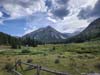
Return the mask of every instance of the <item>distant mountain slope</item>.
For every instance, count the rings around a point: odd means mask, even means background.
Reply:
[[[66,41],[65,40],[68,36],[69,35],[65,34],[59,32],[53,28],[49,26],[46,26],[48,27],[38,29],[38,30],[32,32],[23,36],[23,38],[24,38],[28,37],[33,38],[39,41],[46,43],[60,42]]]
[[[81,42],[88,41],[93,39],[100,38],[100,18],[98,19],[97,19],[90,24],[86,29],[79,34],[71,38],[67,39],[67,42]]]

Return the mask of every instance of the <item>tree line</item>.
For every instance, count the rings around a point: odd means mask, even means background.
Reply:
[[[17,48],[21,48],[21,46],[31,46],[35,47],[39,44],[43,44],[42,43],[36,40],[35,41],[33,37],[32,39],[28,37],[23,39],[24,38],[10,36],[10,35],[0,32],[0,45],[5,45],[12,46],[10,47],[16,49]]]

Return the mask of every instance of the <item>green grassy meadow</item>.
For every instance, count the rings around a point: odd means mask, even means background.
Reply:
[[[94,72],[99,73],[100,71],[100,41],[93,41],[89,42],[79,43],[63,44],[54,44],[42,45],[38,45],[38,47],[22,47],[22,49],[10,49],[10,47],[0,47],[0,75],[11,75],[11,74],[7,72],[4,68],[7,63],[11,63],[12,65],[14,64],[16,60],[20,59],[25,62],[29,59],[30,59],[34,60],[32,62],[33,64],[37,64],[47,68],[53,70],[64,72],[66,72],[72,75],[79,75],[83,73],[87,73]],[[19,71],[24,75],[31,75],[36,74],[36,70],[27,71],[25,72],[21,72],[19,68]],[[53,74],[45,72],[42,72],[41,70],[41,75],[53,75]],[[59,60],[59,62],[57,63],[54,61]],[[27,66],[23,65],[24,68]]]

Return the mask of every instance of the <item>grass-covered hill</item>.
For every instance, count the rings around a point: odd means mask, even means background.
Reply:
[[[79,34],[68,39],[67,38],[67,42],[80,42],[89,41],[95,39],[100,39],[100,18],[98,19],[97,19],[90,24],[86,29]]]

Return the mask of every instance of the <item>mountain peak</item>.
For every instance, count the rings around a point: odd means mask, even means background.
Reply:
[[[48,29],[54,29],[54,28],[50,26],[48,26],[44,28]]]
[[[44,31],[49,32],[58,32],[61,33],[58,31],[54,28],[50,26],[47,26],[41,29]]]
[[[46,26],[48,27],[41,28],[35,31],[25,35],[24,37],[23,35],[24,38],[27,37],[33,38],[34,36],[34,39],[47,43],[58,42],[62,42],[68,37],[66,33],[66,35],[62,33],[61,33],[54,28],[50,26]]]

